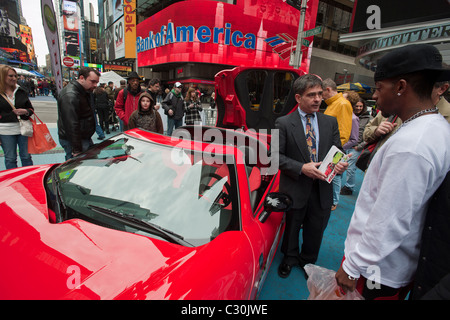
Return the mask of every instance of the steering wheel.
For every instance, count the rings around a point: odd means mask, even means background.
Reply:
[[[226,192],[222,191],[221,192],[216,199],[218,198],[223,201],[222,202],[221,206],[226,207],[231,203],[231,185],[227,182],[225,182],[224,186],[226,190]],[[215,180],[219,181],[224,178],[219,175],[215,173],[210,173],[206,172],[201,175],[201,177],[200,181],[204,181],[202,180],[206,178],[211,178],[208,182],[212,182],[212,179],[217,179]],[[201,190],[200,194],[203,194],[204,191],[208,190],[212,187],[204,184],[204,188],[205,189]]]

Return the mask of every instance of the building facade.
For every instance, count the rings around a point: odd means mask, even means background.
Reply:
[[[203,0],[190,0],[186,1],[138,2],[139,21],[136,34],[137,65],[140,74],[147,78],[157,77],[166,80],[169,86],[177,80],[187,86],[195,85],[202,91],[212,92],[214,85],[214,75],[221,70],[241,66],[284,68],[291,68],[290,63],[295,52],[300,15],[299,10],[281,0],[245,0],[225,1]],[[305,30],[314,29],[319,0],[309,0],[305,18]],[[309,70],[313,36],[307,36],[302,47],[302,63],[300,68],[306,72]]]

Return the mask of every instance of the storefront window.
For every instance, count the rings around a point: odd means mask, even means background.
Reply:
[[[250,71],[247,76],[247,85],[249,94],[250,102],[250,108],[254,111],[259,111],[261,100],[263,93],[266,76],[267,75],[265,71]]]
[[[290,91],[293,86],[294,79],[294,75],[289,72],[280,73],[282,72],[277,72],[274,77],[274,91],[273,114],[281,114],[283,111],[289,96]]]
[[[356,56],[356,52],[357,48],[342,44],[339,43],[339,35],[348,32],[350,27],[352,14],[352,7],[343,4],[333,0],[321,0],[319,3],[316,24],[323,26],[323,30],[322,34],[316,35],[314,38],[313,46],[326,50],[332,51],[352,56]]]

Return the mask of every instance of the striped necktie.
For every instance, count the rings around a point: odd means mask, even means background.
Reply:
[[[314,114],[307,114],[306,117],[306,140],[308,148],[310,155],[311,161],[316,162],[317,162],[316,143],[316,138],[314,130],[311,122],[311,118],[314,117]]]

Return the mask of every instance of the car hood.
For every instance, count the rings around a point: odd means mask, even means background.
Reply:
[[[51,166],[36,166],[0,172],[0,212],[2,217],[0,225],[0,254],[2,258],[0,265],[0,273],[5,281],[0,282],[0,299],[200,299],[239,299],[248,298],[250,292],[246,289],[252,270],[251,263],[242,262],[242,255],[251,256],[251,251],[245,249],[228,253],[231,242],[234,248],[248,248],[248,240],[242,232],[226,232],[208,244],[199,247],[189,248],[148,237],[110,229],[77,219],[68,220],[62,223],[49,223],[43,178]],[[226,266],[232,268],[239,264],[239,270],[230,271]],[[234,288],[231,290],[219,290],[225,287]]]

